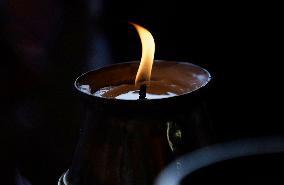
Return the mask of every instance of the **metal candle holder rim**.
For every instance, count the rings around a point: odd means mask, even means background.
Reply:
[[[132,102],[137,100],[132,100],[118,99],[101,97],[95,96],[89,93],[83,92],[80,88],[78,84],[79,83],[78,81],[84,76],[90,73],[101,70],[105,68],[109,68],[120,65],[124,65],[129,64],[138,63],[141,61],[132,60],[134,61],[130,61],[113,64],[105,66],[92,70],[86,72],[77,77],[74,83],[74,86],[76,90],[82,93],[91,97],[103,100],[107,100],[115,102]],[[202,85],[198,88],[192,91],[181,94],[177,96],[170,97],[158,99],[148,99],[145,101],[157,102],[166,99],[174,99],[176,98],[185,96],[186,95],[194,93],[192,92],[197,92],[209,83],[212,79],[212,77],[210,73],[204,68],[190,62],[179,61],[169,60],[162,60],[158,59],[160,60],[154,60],[154,64],[157,63],[161,63],[165,62],[172,63],[176,63],[189,65],[202,69],[208,76],[208,80]]]

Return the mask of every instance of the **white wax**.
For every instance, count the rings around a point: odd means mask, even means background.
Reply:
[[[121,84],[123,85],[105,87],[100,89],[93,94],[94,95],[100,97],[110,98],[126,100],[138,100],[139,98],[139,89],[137,89],[137,86],[130,84]],[[146,95],[146,99],[159,99],[166,98],[174,96],[177,96],[179,91],[177,90],[180,89],[176,86],[173,86],[168,84],[165,86],[160,83],[155,82],[157,83],[156,84],[151,86],[151,85],[148,86]]]
[[[135,100],[139,99],[139,92],[137,91],[129,91],[129,92],[122,94],[114,98],[116,99],[131,100]],[[169,92],[165,94],[161,94],[157,95],[157,94],[146,93],[146,98],[149,99],[159,99],[166,98],[174,96],[176,96],[176,94]]]

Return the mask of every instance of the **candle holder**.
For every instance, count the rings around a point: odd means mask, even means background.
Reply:
[[[103,87],[124,84],[134,83],[136,73],[139,66],[138,60],[132,62],[117,64],[96,70],[88,72],[78,77],[75,83],[76,90],[81,97],[85,110],[85,116],[82,123],[78,145],[75,151],[72,164],[68,171],[61,177],[58,184],[63,185],[75,184],[78,185],[145,185],[153,184],[154,180],[162,169],[179,156],[191,151],[199,147],[210,144],[213,140],[211,136],[210,126],[206,112],[204,101],[204,97],[207,91],[208,85],[207,85],[211,78],[209,72],[202,68],[191,63],[168,61],[155,61],[153,68],[151,80],[172,79],[178,83],[182,81],[192,87],[186,92],[176,96],[166,98],[154,99],[132,100],[123,100],[112,98],[101,97],[94,95],[96,91]]]

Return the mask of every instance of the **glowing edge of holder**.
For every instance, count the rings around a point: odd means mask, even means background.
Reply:
[[[58,185],[70,185],[67,181],[66,179],[69,171],[68,169],[60,178],[58,182]]]

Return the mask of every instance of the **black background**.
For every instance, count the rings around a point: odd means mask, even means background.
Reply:
[[[282,101],[281,93],[282,77],[281,63],[283,59],[278,57],[280,38],[277,5],[239,3],[180,1],[145,0],[141,1],[74,1],[57,1],[53,0],[37,1],[8,0],[0,3],[1,26],[0,33],[1,65],[0,69],[1,97],[0,137],[1,151],[1,184],[25,184],[25,178],[33,185],[56,184],[58,179],[71,163],[73,153],[78,137],[80,124],[82,120],[79,102],[73,88],[73,81],[83,72],[112,63],[122,62],[139,59],[141,54],[140,42],[136,32],[126,21],[132,21],[144,26],[153,34],[156,44],[155,59],[162,59],[192,62],[205,68],[211,73],[210,92],[207,98],[210,118],[214,127],[215,136],[219,142],[238,138],[265,135],[283,134]]]

